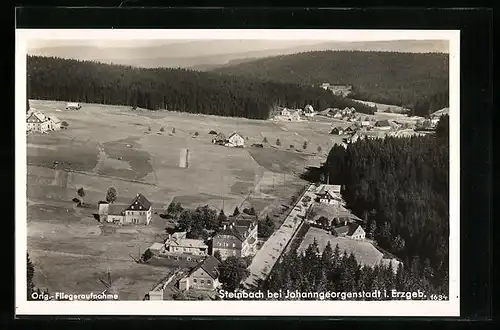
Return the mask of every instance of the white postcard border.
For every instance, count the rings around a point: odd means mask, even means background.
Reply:
[[[236,316],[437,316],[460,316],[460,273],[460,227],[460,34],[459,30],[256,30],[199,30],[71,29],[16,29],[15,113],[15,178],[16,182],[15,193],[15,262],[15,314],[20,315],[158,315],[185,316],[194,315],[215,316],[219,315]],[[26,197],[27,172],[25,122],[26,92],[26,43],[34,39],[54,39],[65,40],[88,39],[140,40],[149,39],[198,39],[240,39],[362,41],[403,40],[449,40],[450,119],[450,209],[449,274],[450,284],[448,301],[291,301],[98,301],[94,302],[74,301],[26,301],[26,254],[27,250]]]

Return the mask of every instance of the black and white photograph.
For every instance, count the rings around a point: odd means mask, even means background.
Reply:
[[[16,169],[16,242],[16,311],[22,314],[91,314],[226,315],[459,316],[459,31],[407,30],[254,30],[43,30],[17,29],[16,34]]]

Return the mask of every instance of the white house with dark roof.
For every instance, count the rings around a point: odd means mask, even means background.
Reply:
[[[244,138],[240,135],[238,133],[234,132],[228,137],[228,141],[226,144],[226,146],[235,147],[243,147],[244,145]]]
[[[230,256],[241,257],[245,257],[254,254],[257,250],[257,235],[258,229],[257,218],[258,217],[244,214],[239,214],[241,215],[228,217],[228,221],[222,225],[222,227],[212,239],[212,253],[219,251],[221,258],[225,259]]]
[[[152,215],[152,204],[141,194],[137,194],[135,198],[128,204],[109,204],[106,206],[107,203],[99,203],[99,216],[101,220],[109,223],[124,224],[142,224],[147,225],[150,223]]]
[[[347,223],[349,224],[332,229],[332,233],[336,236],[341,237],[346,237],[351,239],[360,240],[364,240],[366,234],[362,227],[358,224],[354,223]]]
[[[29,132],[43,133],[46,132],[51,129],[51,123],[50,119],[40,112],[32,112],[28,114],[26,121],[27,126],[26,129]]]
[[[180,290],[183,291],[192,289],[205,290],[214,290],[221,285],[218,280],[219,276],[219,272],[218,267],[220,264],[219,260],[212,256],[208,256],[189,271],[189,273],[179,281],[178,285]]]
[[[181,254],[188,255],[200,256],[204,256],[208,255],[208,247],[203,240],[195,239],[188,239],[184,235],[180,237],[175,235],[169,235],[168,239],[164,242],[164,248],[161,252],[166,254],[175,255]]]

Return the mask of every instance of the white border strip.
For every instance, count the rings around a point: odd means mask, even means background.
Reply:
[[[460,298],[459,286],[460,276],[459,272],[460,176],[460,141],[459,130],[460,124],[459,91],[460,65],[459,52],[460,32],[448,30],[346,30],[111,30],[17,29],[16,34],[16,138],[15,142],[16,180],[15,198],[16,202],[16,226],[15,230],[16,252],[16,315],[23,315],[109,315],[164,315],[181,316],[185,315],[270,316],[459,316]],[[105,39],[122,40],[168,39],[173,40],[195,39],[199,40],[234,39],[362,41],[401,40],[449,40],[450,68],[450,228],[449,255],[450,301],[386,301],[378,302],[356,301],[163,301],[121,301],[113,302],[107,301],[93,302],[73,301],[69,302],[53,301],[26,301],[26,259],[27,243],[26,220],[26,146],[25,123],[26,89],[26,47],[28,42],[43,39],[76,40],[101,40]]]

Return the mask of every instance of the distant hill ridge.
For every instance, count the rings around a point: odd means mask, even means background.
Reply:
[[[225,75],[238,75],[262,80],[307,85],[319,85],[325,82],[333,84],[350,84],[354,86],[353,98],[387,104],[399,105],[409,108],[413,108],[417,101],[437,93],[447,92],[449,79],[449,54],[435,53],[423,53],[339,51],[329,51],[315,51],[269,57],[216,69],[211,71]]]
[[[50,57],[28,56],[27,60],[28,86],[28,96],[32,99],[38,99],[135,106],[152,110],[164,109],[185,112],[256,119],[267,119],[272,111],[279,106],[294,108],[303,108],[309,103],[316,109],[323,109],[327,107],[355,107],[359,112],[373,113],[374,108],[339,97],[319,88],[275,82],[266,82],[249,78],[233,76],[223,76],[218,74],[181,69],[154,69],[136,68],[131,66],[111,65],[97,62],[72,60]]]

